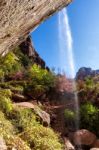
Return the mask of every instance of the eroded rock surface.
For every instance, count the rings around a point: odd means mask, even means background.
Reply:
[[[72,0],[0,0],[0,54],[5,55],[9,50],[13,48],[17,45],[21,43],[27,37],[30,32],[31,31],[35,29],[39,24],[51,15],[60,9],[64,7],[69,4]]]

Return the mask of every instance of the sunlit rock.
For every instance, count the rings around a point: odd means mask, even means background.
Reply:
[[[0,150],[7,150],[7,147],[5,142],[3,138],[1,136],[0,139]]]
[[[30,32],[36,28],[39,24],[57,11],[68,5],[72,0],[12,0],[0,0],[0,54],[5,55],[8,51],[12,49],[17,45],[18,45],[27,37]]]

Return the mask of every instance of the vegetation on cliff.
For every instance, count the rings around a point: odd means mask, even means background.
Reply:
[[[55,78],[56,78],[54,73],[41,68],[41,67],[32,63],[27,56],[23,55],[19,48],[18,51],[13,52],[13,51],[8,54],[3,58],[0,59],[0,134],[4,139],[9,150],[10,149],[15,148],[19,150],[27,150],[31,149],[36,150],[61,150],[63,146],[62,147],[61,141],[58,135],[49,127],[44,127],[40,120],[40,118],[35,114],[31,108],[26,108],[20,107],[15,105],[14,96],[16,94],[20,94],[26,97],[27,97],[28,101],[30,100],[28,99],[34,99],[40,97],[43,93],[47,93],[55,84]]]

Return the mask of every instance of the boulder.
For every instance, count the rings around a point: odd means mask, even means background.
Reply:
[[[7,150],[7,147],[4,139],[0,136],[0,150]]]
[[[87,146],[91,145],[95,142],[96,138],[96,135],[95,135],[91,132],[85,129],[81,129],[81,130],[76,131],[73,136],[73,141],[75,145],[87,145]]]

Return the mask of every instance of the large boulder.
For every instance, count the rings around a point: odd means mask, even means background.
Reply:
[[[7,150],[7,147],[4,139],[2,139],[4,138],[0,136],[0,150]]]
[[[96,139],[96,135],[89,131],[85,129],[81,129],[81,130],[76,131],[73,136],[73,141],[75,145],[84,145],[88,146],[92,145],[95,141]]]
[[[15,46],[20,44],[28,36],[30,32],[36,28],[39,24],[57,11],[68,5],[72,0],[0,0],[0,54],[4,55],[10,50],[14,48]]]

